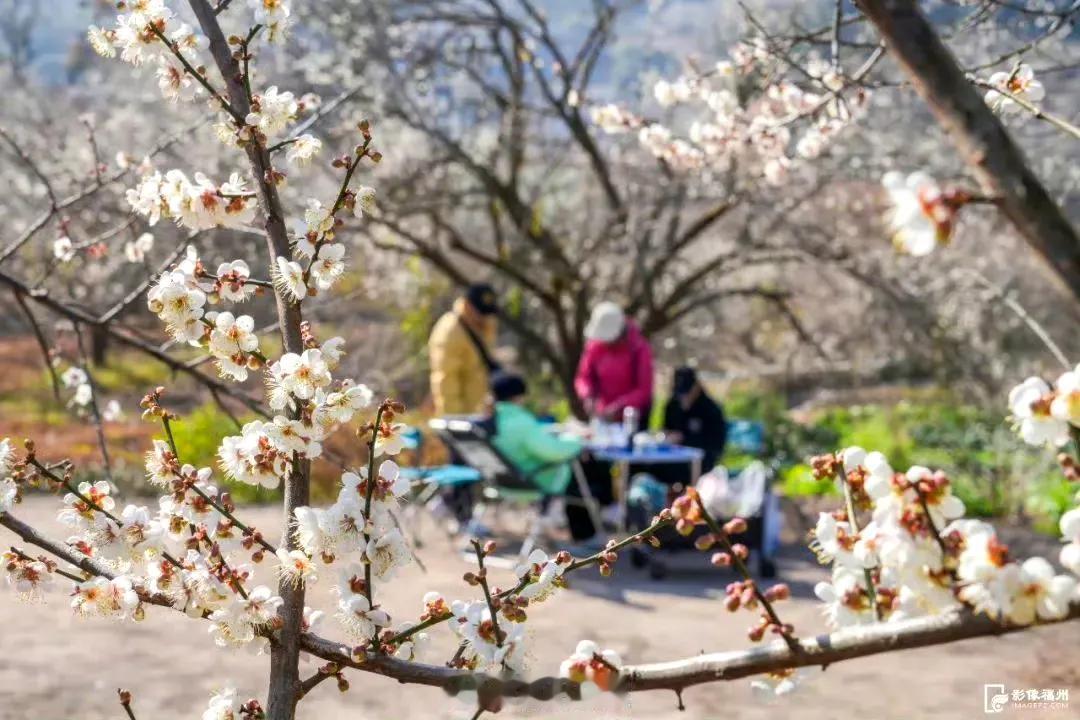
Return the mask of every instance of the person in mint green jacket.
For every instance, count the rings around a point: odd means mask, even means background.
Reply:
[[[523,405],[528,388],[523,378],[510,373],[498,372],[492,377],[490,388],[495,401],[493,416],[495,432],[491,443],[525,476],[529,476],[540,491],[548,495],[562,495],[573,477],[571,463],[582,451],[582,444],[575,440],[560,438]],[[543,466],[551,466],[533,475],[534,470]]]

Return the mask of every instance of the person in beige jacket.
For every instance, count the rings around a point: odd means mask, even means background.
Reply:
[[[474,284],[469,287],[465,295],[456,300],[452,309],[437,321],[429,338],[430,381],[436,416],[467,414],[476,414],[484,411],[489,390],[489,377],[497,366],[491,355],[495,341],[496,325],[494,315],[497,307],[494,289],[488,284]]]

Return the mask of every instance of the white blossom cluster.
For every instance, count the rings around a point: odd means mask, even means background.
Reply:
[[[594,108],[593,121],[608,134],[636,131],[640,145],[675,170],[688,171],[720,165],[734,157],[749,157],[769,184],[782,185],[796,160],[818,158],[835,136],[864,113],[869,95],[861,89],[843,96],[847,81],[832,65],[813,58],[805,72],[814,82],[807,89],[787,79],[771,80],[748,100],[741,98],[740,83],[749,82],[749,75],[773,61],[759,39],[733,47],[731,60],[719,61],[711,72],[656,82],[653,88],[654,98],[662,108],[688,107],[694,119],[683,134],[660,122],[648,121],[612,104]]]
[[[168,331],[175,340],[197,346],[204,346],[215,361],[222,376],[238,381],[247,380],[249,370],[261,367],[261,355],[252,316],[238,315],[228,311],[206,311],[206,305],[223,301],[238,303],[249,299],[258,288],[250,282],[250,270],[246,262],[238,260],[220,264],[214,276],[205,271],[194,247],[189,246],[184,259],[173,269],[162,274],[147,293],[148,307],[165,323]]]
[[[108,58],[116,57],[118,52],[122,60],[136,66],[155,64],[159,88],[165,98],[173,102],[194,100],[204,94],[204,89],[185,67],[182,58],[194,67],[200,64],[194,55],[208,46],[207,39],[177,17],[166,5],[165,0],[133,0],[122,4],[115,27],[107,29],[91,26],[88,31],[89,42],[97,53]]]
[[[1035,557],[1020,564],[1009,561],[1007,548],[998,540],[992,525],[964,517],[964,504],[953,494],[946,476],[916,465],[903,474],[895,473],[883,455],[852,446],[840,454],[843,475],[858,506],[860,499],[871,507],[871,520],[858,530],[846,513],[821,513],[814,532],[814,548],[822,561],[833,565],[832,581],[819,583],[814,591],[823,602],[826,619],[833,628],[935,615],[958,609],[963,602],[980,612],[1020,625],[1066,617],[1070,601],[1077,599],[1077,580],[1067,575],[1057,575],[1048,561]],[[1063,519],[1063,530],[1080,531],[1080,522]]]
[[[137,186],[126,193],[126,199],[134,211],[146,217],[150,225],[155,225],[162,217],[173,219],[177,224],[192,230],[204,230],[218,227],[243,228],[250,224],[255,215],[256,205],[254,194],[248,191],[245,180],[238,174],[232,174],[227,182],[217,185],[201,173],[196,173],[192,182],[180,169],[169,170],[164,175],[151,167],[146,167]]]

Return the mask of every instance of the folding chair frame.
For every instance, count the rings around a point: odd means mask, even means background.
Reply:
[[[513,499],[504,491],[533,492],[544,495],[535,484],[535,478],[542,472],[562,465],[564,461],[543,464],[524,474],[492,443],[491,437],[478,422],[464,418],[435,418],[428,424],[444,444],[466,462],[468,453],[461,452],[461,440],[455,433],[466,435],[470,439],[481,444],[503,467],[494,473],[490,467],[475,467],[481,474],[481,484],[484,488],[478,501],[474,504],[472,518],[477,519],[484,514],[489,501],[500,504]],[[581,494],[580,498],[562,495],[564,502],[579,503],[585,507],[596,528],[602,528],[599,506],[589,487],[579,459],[572,459],[571,464],[573,478]],[[542,514],[537,510],[528,530],[517,559],[522,560],[529,555],[539,542],[544,532]]]

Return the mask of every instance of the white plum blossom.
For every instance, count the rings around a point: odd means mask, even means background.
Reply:
[[[268,39],[272,42],[281,42],[287,35],[291,13],[290,4],[284,0],[248,0],[248,5],[252,9],[256,23],[263,25],[267,28]]]
[[[70,238],[66,236],[62,236],[53,242],[53,255],[59,262],[64,263],[70,262],[75,257],[76,251],[74,245]]]
[[[213,624],[209,630],[218,646],[244,646],[255,640],[257,630],[266,627],[276,613],[282,603],[282,599],[274,595],[267,586],[257,586],[248,592],[247,599],[237,594],[231,594],[228,603],[211,613],[209,619]]]
[[[848,522],[839,521],[830,513],[821,512],[814,531],[815,542],[813,547],[820,560],[825,563],[835,562],[844,567],[862,569],[872,568],[878,563],[873,544],[869,542],[858,533],[853,532]]]
[[[1063,539],[1066,543],[1060,552],[1059,559],[1062,565],[1075,575],[1080,576],[1080,508],[1073,508],[1062,515],[1059,521],[1059,526]]]
[[[64,386],[68,388],[75,388],[88,383],[88,376],[86,372],[83,368],[76,366],[71,366],[61,374],[60,379]]]
[[[16,502],[19,496],[19,492],[17,484],[10,478],[0,479],[0,515],[10,511]]]
[[[154,244],[154,236],[150,233],[142,233],[138,238],[125,244],[124,251],[125,257],[129,262],[141,264],[145,261],[147,256],[152,249]]]
[[[278,450],[271,441],[267,424],[261,421],[253,421],[243,426],[240,436],[230,436],[223,439],[218,455],[221,467],[227,475],[237,481],[269,488],[276,488],[284,477],[292,470],[291,456]]]
[[[304,269],[296,262],[284,257],[277,257],[272,270],[272,275],[275,287],[288,298],[294,302],[299,302],[307,296],[308,289],[304,276]]]
[[[789,695],[797,690],[803,677],[802,671],[795,669],[788,669],[764,674],[751,681],[751,688],[755,695],[768,701],[777,699]]]
[[[316,287],[320,290],[328,290],[344,272],[345,268],[344,258],[345,252],[345,246],[339,243],[321,245],[318,256],[313,262],[310,269],[310,274]]]
[[[564,571],[569,563],[569,558],[561,563],[555,558],[550,558],[542,549],[534,549],[528,557],[526,562],[514,568],[515,575],[521,580],[528,578],[532,581],[521,590],[520,595],[534,602],[540,602],[551,596],[558,587]]]
[[[266,136],[273,136],[280,132],[296,119],[299,106],[292,92],[280,92],[276,86],[271,86],[262,93],[254,96],[253,101],[253,110],[245,119],[246,124],[253,127]]]
[[[326,388],[333,381],[326,362],[323,358],[321,350],[317,349],[306,349],[301,354],[291,353],[284,354],[277,363],[281,374],[280,380],[282,389],[300,400],[308,400],[314,398],[317,390]]]
[[[393,456],[398,454],[405,449],[406,444],[404,433],[409,427],[402,423],[393,423],[384,426],[378,429],[375,441],[375,451],[378,455],[389,456]]]
[[[1054,398],[1053,390],[1046,382],[1036,377],[1029,377],[1010,391],[1008,398],[1009,409],[1020,436],[1026,443],[1034,445],[1062,446],[1069,440],[1068,423],[1050,414]]]
[[[1055,395],[1050,405],[1050,413],[1053,418],[1080,427],[1080,364],[1074,369],[1064,373],[1058,378],[1055,384]]]
[[[54,574],[48,564],[42,560],[30,558],[14,552],[6,552],[0,555],[0,565],[4,572],[6,585],[23,599],[32,601],[42,599],[46,593],[54,585]]]
[[[286,147],[286,160],[301,167],[306,165],[321,151],[322,143],[319,139],[309,134],[299,136]]]
[[[308,200],[304,215],[304,221],[306,225],[306,233],[312,233],[317,237],[321,237],[332,231],[334,226],[334,216],[332,212],[332,208],[324,205],[318,200],[313,198]]]
[[[837,629],[856,625],[873,623],[877,621],[869,593],[865,585],[865,577],[862,571],[838,565],[834,570],[831,582],[818,582],[814,588],[815,594],[824,606],[822,610],[830,627]]]
[[[373,214],[377,211],[376,198],[376,190],[369,186],[361,186],[356,190],[355,197],[354,213],[357,218],[362,219],[365,214]]]
[[[308,585],[318,580],[315,566],[311,559],[301,550],[288,550],[284,548],[279,548],[276,554],[279,563],[278,574],[294,586]]]
[[[236,173],[232,174],[227,182],[217,185],[202,173],[196,173],[192,182],[181,170],[170,170],[164,176],[152,169],[141,177],[137,186],[126,192],[127,201],[134,211],[146,217],[150,225],[154,225],[162,217],[174,219],[176,223],[193,230],[203,230],[217,227],[242,228],[250,224],[255,215],[256,205],[254,194],[247,191],[246,184],[242,176]]]
[[[9,438],[2,438],[0,441],[0,476],[6,475],[11,470],[14,458],[14,449]]]
[[[1007,581],[1012,591],[1005,613],[1009,620],[1020,625],[1028,625],[1038,620],[1060,620],[1068,614],[1070,601],[1075,594],[1077,583],[1074,578],[1063,575],[1055,575],[1053,567],[1048,561],[1040,557],[1032,557],[1018,567],[1013,565]]]
[[[396,646],[393,655],[397,658],[409,661],[420,662],[430,643],[430,637],[425,631],[414,632]],[[412,629],[416,624],[409,622],[403,622],[396,629],[394,634],[400,634]]]
[[[202,713],[201,720],[238,720],[240,716],[240,703],[237,698],[237,690],[231,687],[227,687],[215,692],[211,697],[206,710]]]
[[[364,555],[364,560],[371,565],[371,571],[374,578],[381,581],[389,580],[395,575],[397,570],[411,562],[412,556],[404,538],[400,531],[395,528],[386,532],[379,537],[374,537],[368,542]]]
[[[225,263],[220,263],[217,269],[218,286],[218,293],[221,299],[232,302],[244,302],[255,294],[258,288],[253,284],[246,281],[250,278],[250,269],[247,263],[240,259]]]
[[[450,607],[455,619],[451,621],[451,626],[466,644],[465,656],[475,658],[479,669],[493,670],[503,668],[513,671],[523,670],[526,653],[524,642],[524,625],[520,623],[502,623],[499,627],[505,634],[500,641],[496,636],[496,626],[492,619],[490,609],[485,601],[475,601],[468,603],[456,600]]]
[[[104,577],[96,577],[76,585],[71,605],[76,614],[83,616],[99,615],[106,616],[129,617],[139,604],[138,595],[134,588],[131,578],[124,576],[118,576],[110,580]]]
[[[1035,78],[1033,69],[1025,63],[1020,63],[1014,70],[998,72],[991,74],[988,83],[998,89],[991,89],[987,91],[984,98],[986,103],[997,113],[1005,115],[1023,111],[1023,107],[1015,101],[1014,97],[1032,104],[1039,103],[1045,96],[1045,89],[1041,82]]]
[[[207,314],[206,319],[214,324],[209,334],[208,351],[215,358],[220,374],[238,381],[247,380],[249,358],[260,349],[258,339],[254,332],[254,319],[247,315],[236,316],[227,311],[214,314]]]
[[[899,251],[915,256],[929,255],[938,245],[946,244],[951,237],[955,219],[955,210],[947,200],[944,191],[929,175],[919,172],[906,176],[896,171],[892,171],[883,176],[882,183],[888,193],[891,206],[888,221],[893,234],[894,245]]]

